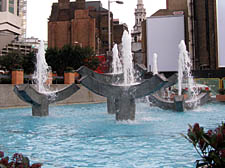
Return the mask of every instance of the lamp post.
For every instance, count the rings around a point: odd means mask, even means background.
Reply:
[[[111,24],[110,9],[110,3],[115,2],[118,4],[123,4],[123,1],[112,1],[108,0],[108,50],[110,53],[111,49]]]

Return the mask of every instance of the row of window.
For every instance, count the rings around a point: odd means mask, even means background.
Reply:
[[[14,14],[14,0],[9,0],[9,12]]]
[[[144,21],[145,20],[140,18],[139,20],[137,19],[136,18],[136,23],[138,23]],[[138,21],[139,21],[140,22],[138,22]]]

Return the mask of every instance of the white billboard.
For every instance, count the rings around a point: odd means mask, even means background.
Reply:
[[[147,35],[147,59],[148,71],[152,71],[153,69],[153,55],[155,52],[158,56],[158,64],[157,62],[159,72],[168,71],[177,71],[178,69],[178,61],[179,51],[178,46],[181,40],[184,40],[184,30],[185,32],[184,23],[184,16],[182,15],[174,15],[172,16],[156,16],[148,18],[147,19],[146,27]]]
[[[218,45],[218,66],[221,67],[225,67],[225,27],[224,29],[225,23],[225,0],[217,0],[217,29]]]

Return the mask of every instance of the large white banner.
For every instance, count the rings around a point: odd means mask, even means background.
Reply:
[[[221,67],[225,67],[225,0],[217,0],[217,26],[218,48],[218,66]]]
[[[178,69],[178,63],[179,51],[178,46],[181,40],[184,40],[184,30],[185,32],[184,25],[184,16],[182,15],[176,15],[172,16],[158,16],[147,18],[147,28],[146,26],[147,32],[147,57],[148,71],[152,71],[153,69],[153,55],[155,52],[158,56],[158,71],[162,72],[163,71],[177,71]]]

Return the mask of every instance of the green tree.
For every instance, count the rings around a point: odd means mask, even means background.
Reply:
[[[29,74],[33,73],[34,72],[36,59],[35,52],[32,52],[26,55],[22,54],[19,50],[15,50],[13,51],[8,53],[7,55],[0,57],[0,67],[6,70],[11,71],[14,69],[24,69],[24,73]]]
[[[98,59],[95,56],[94,50],[89,47],[82,48],[82,47],[77,46],[65,45],[64,47],[60,49],[54,48],[48,48],[46,52],[46,60],[49,66],[51,66],[53,71],[56,71],[58,75],[63,75],[63,74],[67,67],[73,67],[74,69],[78,69],[80,66],[85,65],[94,70],[98,67],[99,63]]]
[[[25,75],[26,74],[33,74],[35,69],[36,59],[36,54],[33,50],[33,52],[31,52],[28,54],[23,56],[23,60],[22,67],[23,67]]]
[[[23,65],[24,58],[20,51],[19,50],[15,50],[13,51],[8,53],[7,55],[0,57],[0,65],[3,69],[11,71],[14,69],[19,69],[23,68],[22,64]]]

